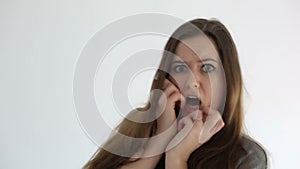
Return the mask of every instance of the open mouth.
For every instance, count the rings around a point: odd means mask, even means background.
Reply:
[[[191,112],[198,110],[200,107],[202,102],[201,101],[198,97],[194,96],[187,96],[186,99],[185,110],[190,113]]]
[[[186,104],[187,104],[191,106],[200,106],[201,104],[201,100],[198,98],[194,96],[190,96],[186,97]]]

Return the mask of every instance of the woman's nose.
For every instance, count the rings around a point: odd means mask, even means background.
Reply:
[[[186,87],[192,89],[201,87],[200,86],[200,79],[201,79],[200,75],[196,75],[193,73],[194,74],[190,74],[187,79],[186,82]]]

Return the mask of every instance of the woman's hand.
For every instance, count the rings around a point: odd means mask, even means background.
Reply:
[[[183,106],[185,103],[185,99],[174,84],[167,79],[165,79],[163,86],[163,93],[160,97],[158,101],[157,109],[156,107],[158,117],[157,120],[157,129],[155,134],[156,136],[150,138],[145,149],[138,152],[133,157],[143,157],[136,161],[122,166],[121,169],[142,168],[155,168],[166,148],[169,143],[177,133],[177,123],[175,109],[176,102],[180,101]]]
[[[185,100],[184,96],[180,93],[179,89],[171,82],[167,79],[165,79],[163,86],[163,93],[160,98],[159,97],[158,104],[159,108],[157,110],[161,112],[156,112],[160,115],[159,116],[157,120],[157,133],[155,134],[158,134],[165,131],[171,127],[175,127],[174,133],[173,134],[175,135],[177,131],[176,132],[177,125],[175,109],[176,102],[182,104],[180,105],[181,107],[185,104]]]
[[[172,140],[169,144],[167,148],[167,159],[174,161],[178,161],[186,163],[191,153],[201,146],[202,144],[206,142],[215,134],[222,128],[224,127],[224,123],[220,114],[217,110],[210,110],[207,108],[203,110],[198,110],[189,114],[189,115],[181,119],[178,124],[178,132],[176,136]],[[202,118],[206,115],[206,118]]]

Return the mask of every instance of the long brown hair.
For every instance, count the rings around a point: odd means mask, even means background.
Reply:
[[[207,142],[200,147],[191,154],[188,161],[188,168],[195,168],[207,169],[216,168],[234,168],[236,162],[239,155],[246,153],[240,149],[243,120],[242,93],[242,80],[236,47],[229,32],[223,24],[216,20],[196,19],[188,22],[179,27],[173,34],[166,44],[159,68],[156,73],[156,80],[153,81],[151,89],[161,89],[163,83],[167,75],[166,71],[162,71],[162,68],[169,68],[171,61],[171,57],[168,57],[168,53],[175,53],[177,47],[181,40],[198,34],[200,29],[204,34],[213,39],[216,44],[225,74],[227,91],[225,105],[222,117],[225,123],[225,126]],[[100,148],[91,159],[84,167],[86,169],[95,169],[116,168],[122,165],[132,162],[129,157],[124,157],[113,154],[101,148]],[[156,120],[148,123],[136,123],[125,118],[117,128],[118,132],[131,137],[140,138],[147,138],[154,135],[156,128]],[[122,148],[124,151],[131,150],[137,151],[147,143],[124,142],[118,137],[113,137],[105,143],[105,145],[117,148]],[[146,112],[151,107],[150,100],[149,103],[144,107],[132,111],[129,115]],[[155,100],[156,98],[151,98]]]

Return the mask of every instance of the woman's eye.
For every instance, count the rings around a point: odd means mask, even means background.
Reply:
[[[185,65],[178,65],[174,67],[175,72],[178,73],[186,71],[186,69],[187,69]]]
[[[204,64],[201,69],[203,69],[201,70],[207,73],[212,71],[216,69],[215,68],[213,65],[209,64]]]

